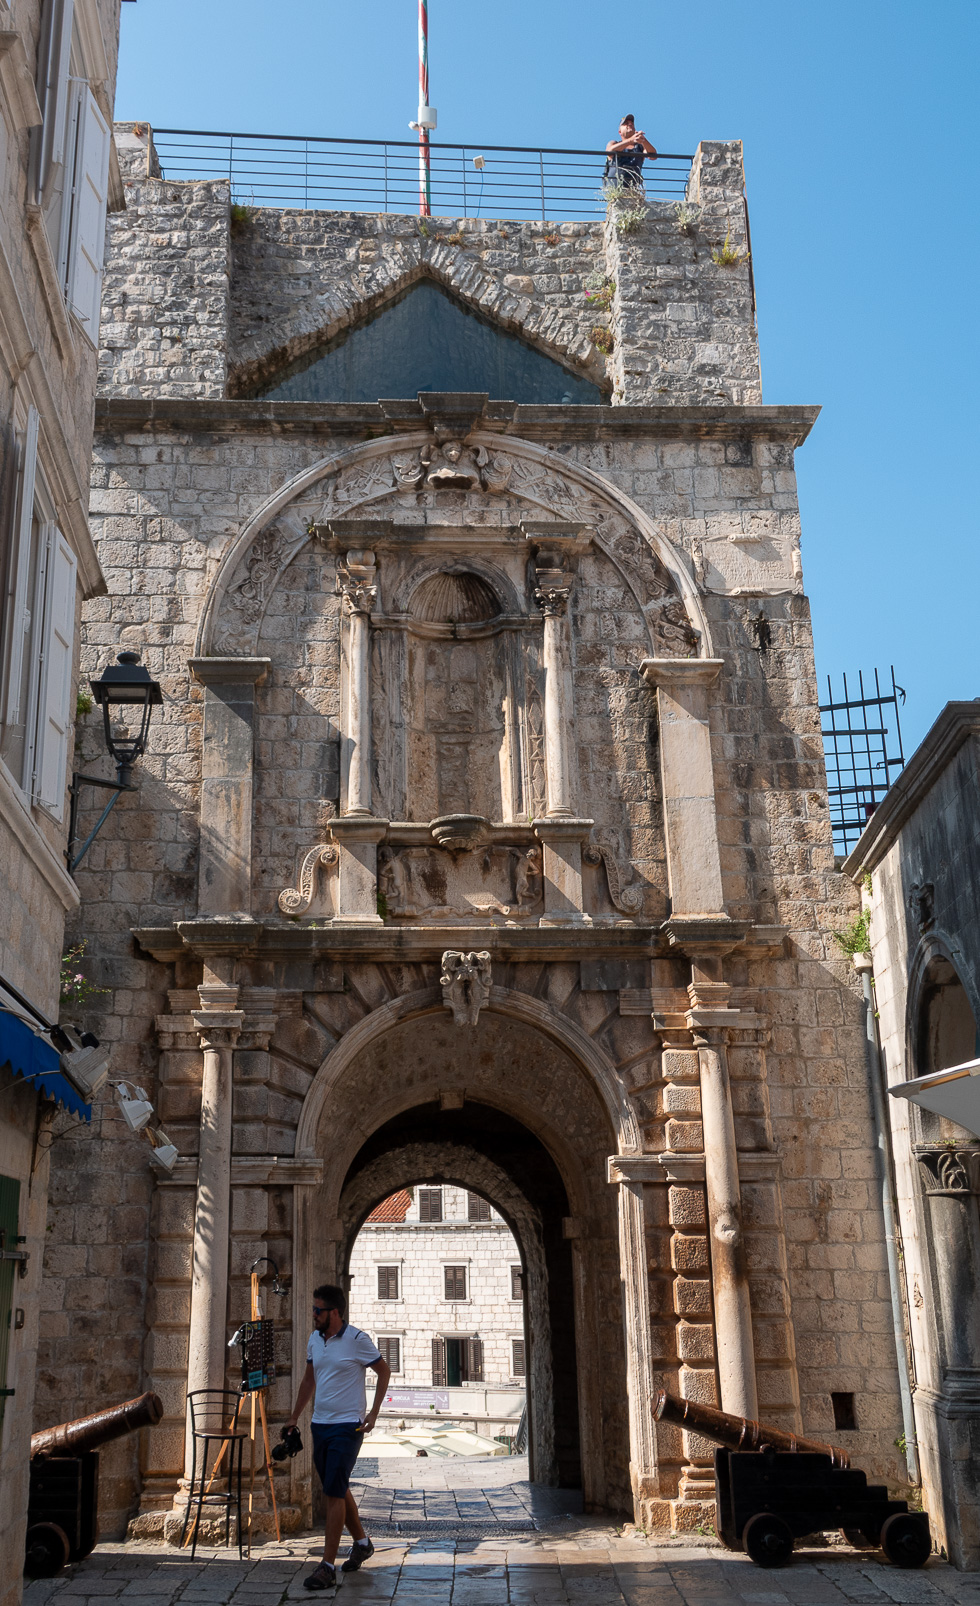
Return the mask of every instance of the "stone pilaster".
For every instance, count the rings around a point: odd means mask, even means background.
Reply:
[[[191,674],[205,686],[200,804],[200,849],[198,863],[198,913],[202,916],[251,913],[252,832],[254,751],[254,692],[272,666],[269,658],[206,657],[189,659]]]
[[[657,690],[663,806],[672,915],[676,917],[717,916],[725,909],[717,829],[717,815],[706,691],[717,679],[722,669],[722,659],[669,659],[646,659],[640,666],[642,676]]]

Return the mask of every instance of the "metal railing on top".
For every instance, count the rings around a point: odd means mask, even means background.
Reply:
[[[836,693],[828,675],[828,703],[820,705],[822,735],[826,762],[831,823],[836,852],[845,857],[857,841],[878,804],[905,764],[898,706],[905,701],[906,691],[896,683],[892,666],[889,682],[881,683],[878,670],[874,670],[874,686],[867,685],[859,672],[856,696],[853,683],[849,688],[846,674],[842,676],[842,693]]]
[[[418,211],[419,162],[417,141],[385,141],[165,129],[154,129],[153,136],[164,177],[173,180],[229,179],[235,201],[259,207],[411,213]],[[434,216],[554,221],[590,221],[604,216],[603,174],[606,152],[482,145],[430,144],[431,205]],[[647,200],[679,200],[684,197],[692,156],[664,154],[644,166],[644,187]]]

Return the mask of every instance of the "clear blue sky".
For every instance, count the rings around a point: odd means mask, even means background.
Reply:
[[[693,151],[700,138],[741,138],[745,145],[766,402],[822,404],[823,414],[798,458],[806,587],[812,602],[819,674],[890,666],[909,693],[904,718],[907,751],[920,740],[946,700],[980,695],[975,639],[980,592],[977,515],[978,219],[976,85],[980,16],[977,1],[755,0],[603,6],[571,0],[499,0],[493,6],[430,0],[431,101],[439,108],[439,138],[450,141],[586,147],[603,145],[626,109],[664,151]],[[406,139],[417,100],[416,0],[339,4],[332,0],[142,0],[123,6],[117,117],[175,127]]]

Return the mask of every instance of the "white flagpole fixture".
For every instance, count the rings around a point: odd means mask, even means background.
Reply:
[[[410,126],[417,128],[419,136],[419,216],[431,216],[431,179],[429,131],[437,126],[437,112],[429,103],[428,36],[428,0],[419,0],[418,13],[419,93],[417,121]]]
[[[963,1127],[975,1136],[980,1138],[980,1058],[893,1086],[888,1089],[891,1096],[904,1098]]]

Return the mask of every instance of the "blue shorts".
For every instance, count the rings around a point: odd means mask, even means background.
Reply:
[[[343,1498],[348,1491],[350,1476],[363,1442],[363,1432],[358,1423],[313,1424],[311,1428],[314,1464],[327,1497]]]

